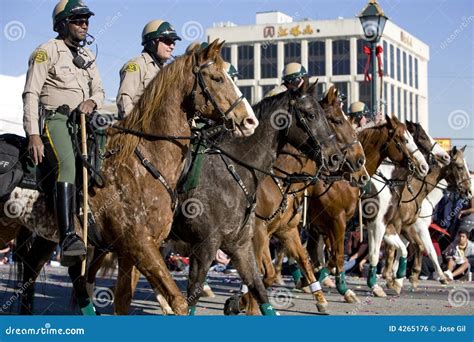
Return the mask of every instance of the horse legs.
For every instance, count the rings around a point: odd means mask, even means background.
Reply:
[[[18,268],[22,278],[21,283],[22,283],[20,295],[20,315],[29,315],[33,314],[33,306],[35,290],[35,283],[38,276],[45,263],[49,260],[57,245],[57,243],[45,239],[37,235],[33,240],[31,247],[27,249],[26,245],[20,247],[15,254],[17,261],[21,264]],[[27,241],[21,239],[21,233],[17,240],[17,244],[26,244]]]
[[[188,282],[187,291],[188,299],[188,315],[195,315],[196,311],[196,305],[203,292],[203,288],[207,274],[218,249],[217,245],[212,245],[200,243],[197,248],[193,248],[190,255],[190,264]],[[231,262],[234,262],[233,258]]]
[[[336,264],[336,288],[341,295],[343,295],[346,302],[351,303],[356,303],[360,302],[360,301],[354,292],[350,289],[347,286],[345,278],[344,263],[344,247],[346,224],[346,215],[341,213],[337,216],[333,218],[333,227],[328,235],[330,242],[331,246],[331,250],[332,260],[334,260]]]
[[[377,274],[377,265],[379,261],[381,244],[386,230],[385,224],[382,221],[378,220],[374,222],[370,222],[367,224],[368,238],[368,252],[369,270],[367,278],[367,285],[373,292],[376,297],[385,297],[387,296],[383,289],[377,283],[376,272]]]
[[[402,240],[398,234],[388,234],[384,236],[384,241],[388,244],[394,246],[398,251],[397,255],[398,259],[398,269],[396,275],[396,279],[391,282],[387,281],[387,286],[394,289],[400,295],[403,285],[403,280],[406,274],[407,256],[407,251],[406,244]],[[391,265],[386,265],[384,266],[390,270],[392,269]]]
[[[150,238],[151,239],[144,239],[140,249],[128,248],[128,255],[141,273],[145,276],[154,290],[159,293],[162,294],[166,301],[170,305],[173,312],[179,315],[185,315],[188,310],[188,305],[172,277],[154,240]]]
[[[247,286],[250,293],[258,302],[260,310],[263,315],[278,315],[277,311],[270,305],[266,291],[258,271],[254,253],[251,244],[247,243],[246,245],[240,247],[231,253],[233,262],[241,277],[243,283]]]
[[[325,312],[328,304],[322,291],[320,283],[317,281],[313,271],[312,265],[304,248],[301,242],[297,226],[278,234],[279,239],[286,248],[290,256],[294,258],[298,263],[299,266],[303,271],[306,278],[309,282],[311,291],[316,301],[316,305],[319,312]]]
[[[118,261],[119,271],[118,273],[114,296],[114,315],[127,315],[138,281],[140,273],[134,270],[134,263],[128,256],[124,255],[118,255]]]

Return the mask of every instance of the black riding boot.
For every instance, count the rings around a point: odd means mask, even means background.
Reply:
[[[62,182],[57,182],[55,187],[54,200],[56,215],[56,220],[60,235],[61,255],[61,266],[72,266],[83,260],[86,254],[86,248],[84,243],[80,237],[75,232],[74,224],[75,206],[75,189],[74,184]]]

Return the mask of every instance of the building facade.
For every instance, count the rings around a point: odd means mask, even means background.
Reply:
[[[280,12],[263,12],[256,14],[256,25],[238,26],[231,23],[218,24],[206,31],[208,42],[218,38],[227,42],[222,52],[223,58],[236,66],[240,74],[238,84],[245,96],[252,102],[257,102],[270,90],[281,83],[282,70],[287,63],[299,62],[306,68],[314,81],[318,78],[318,89],[322,95],[329,84],[334,83],[347,97],[344,109],[353,101],[362,101],[370,105],[370,82],[364,82],[364,71],[368,56],[364,52],[364,45],[369,45],[363,38],[362,28],[358,18],[314,21],[308,20],[294,21],[292,17]],[[388,21],[379,45],[384,49],[381,57],[383,64],[383,86],[379,77],[378,95],[382,94],[382,112],[388,114],[394,114],[402,120],[409,120],[421,123],[424,127],[428,127],[428,71],[429,47],[424,43],[399,27],[392,22]]]

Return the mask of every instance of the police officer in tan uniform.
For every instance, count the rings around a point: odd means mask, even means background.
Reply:
[[[283,71],[283,75],[282,77],[283,83],[268,92],[264,97],[268,97],[273,96],[286,91],[289,89],[295,90],[299,88],[303,83],[303,77],[308,75],[306,69],[299,63],[290,63],[285,66]]]
[[[126,117],[131,111],[140,98],[149,82],[154,78],[166,62],[172,57],[172,53],[175,47],[176,41],[181,39],[177,34],[174,28],[167,22],[163,20],[154,20],[146,24],[142,32],[142,44],[144,48],[141,54],[127,62],[122,68],[120,72],[120,86],[118,91],[117,100],[118,113],[120,118]]]
[[[84,47],[88,36],[89,18],[95,14],[79,0],[61,0],[53,9],[53,27],[58,36],[39,46],[31,55],[23,94],[24,114],[24,128],[29,141],[29,151],[36,164],[42,163],[44,156],[55,172],[54,201],[57,225],[60,233],[60,242],[62,250],[62,266],[71,266],[83,259],[86,252],[84,242],[76,235],[74,225],[75,203],[75,178],[76,174],[75,161],[71,132],[74,124],[68,118],[69,112],[76,109],[88,115],[101,106],[105,96],[93,53]]]

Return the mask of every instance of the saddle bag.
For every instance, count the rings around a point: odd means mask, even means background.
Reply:
[[[11,193],[16,186],[20,183],[23,177],[23,172],[21,162],[20,160],[22,152],[25,148],[26,142],[25,138],[12,134],[5,134],[0,136],[0,199]]]

